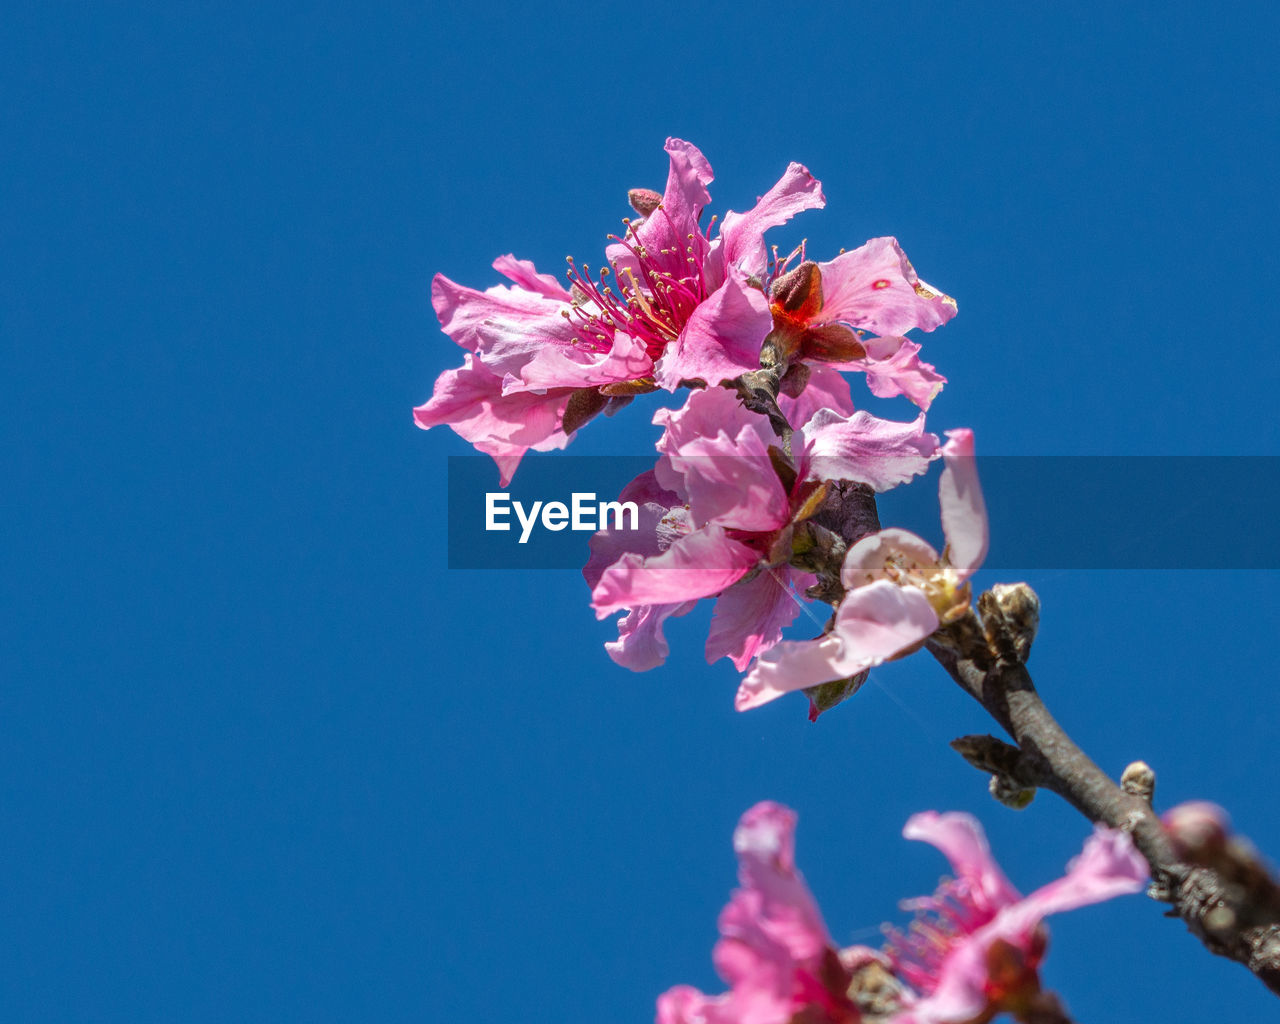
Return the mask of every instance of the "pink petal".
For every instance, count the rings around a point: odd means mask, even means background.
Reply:
[[[720,387],[710,387],[691,391],[684,405],[678,409],[658,409],[651,422],[665,429],[658,443],[658,451],[668,455],[679,454],[686,445],[700,438],[713,437],[722,431],[735,437],[744,425],[753,427],[766,446],[774,436],[765,418],[745,409],[733,390]]]
[[[993,916],[1002,908],[1020,900],[1020,894],[1010,883],[993,857],[981,824],[972,815],[956,812],[941,814],[929,811],[912,815],[903,830],[904,838],[928,842],[945,855],[958,879],[966,883],[968,896],[984,914]]]
[[[785,694],[810,686],[851,675],[861,670],[855,659],[846,661],[844,642],[832,633],[819,638],[803,641],[782,641],[760,655],[751,670],[742,681],[735,697],[735,709],[745,711],[768,703]]]
[[[866,484],[878,491],[884,491],[903,483],[926,471],[937,450],[939,438],[924,430],[924,414],[909,424],[882,420],[862,410],[847,417],[828,409],[818,411],[803,429],[803,448],[808,467],[807,475],[820,479],[850,480]]]
[[[741,581],[723,592],[717,600],[706,646],[706,659],[710,663],[721,657],[729,657],[739,672],[743,670],[754,656],[778,643],[783,629],[794,620],[802,608],[802,603],[796,592],[812,585],[816,577],[785,566],[777,569],[765,569],[752,579]]]
[[[814,363],[808,364],[809,376],[806,387],[797,399],[783,394],[779,396],[779,406],[793,428],[803,427],[821,410],[831,410],[843,416],[852,416],[855,410],[848,381],[838,370],[827,364]]]
[[[669,174],[663,198],[663,207],[678,231],[695,229],[702,210],[711,200],[706,186],[715,179],[712,168],[698,147],[686,141],[669,137],[664,147],[670,158]]]
[[[650,266],[677,279],[688,276],[691,271],[685,259],[688,247],[693,245],[695,258],[700,263],[709,244],[699,229],[698,222],[702,210],[711,201],[706,186],[715,178],[710,165],[697,147],[680,139],[668,138],[665,148],[669,156],[669,170],[661,207],[633,225],[632,246],[637,244],[647,250]],[[617,268],[620,278],[628,269],[642,279],[637,261],[625,244],[615,243],[606,248],[607,259]]]
[[[607,642],[604,646],[610,658],[619,665],[637,672],[648,671],[664,663],[669,653],[669,646],[664,635],[663,628],[668,618],[683,616],[695,607],[696,600],[680,603],[641,606],[633,609],[618,621],[618,641]]]
[[[962,927],[951,941],[931,993],[911,1006],[904,1020],[920,1024],[952,1024],[974,1018],[987,1008],[987,953],[995,939],[1002,940],[1029,954],[1038,947],[1037,928],[1044,916],[1140,890],[1147,875],[1147,866],[1127,835],[1098,827],[1081,855],[1069,865],[1067,875],[1024,898],[1008,902],[1012,889],[990,857],[980,827],[965,815],[938,815],[931,812],[912,818],[903,834],[931,842],[949,856],[961,880],[968,883],[968,899],[981,893],[992,906],[1003,903],[992,921],[971,931]]]
[[[538,273],[532,261],[516,259],[512,254],[506,254],[495,259],[492,264],[495,270],[502,274],[525,290],[541,294],[549,298],[565,302],[570,302],[570,294],[553,275]]]
[[[617,499],[621,502],[635,502],[638,507],[637,529],[612,528],[596,531],[589,540],[590,557],[582,572],[587,585],[594,590],[606,568],[629,552],[648,557],[664,552],[678,538],[693,532],[693,525],[681,494],[662,488],[657,482],[654,470],[641,474],[627,485]]]
[[[941,477],[939,490],[942,522],[950,564],[956,569],[962,579],[967,579],[980,567],[988,551],[988,517],[977,474],[972,430],[964,429],[946,432],[949,440],[942,450],[946,468]]]
[[[761,345],[773,325],[767,301],[762,292],[749,286],[741,275],[734,270],[722,286],[696,307],[676,342],[669,346],[655,368],[655,381],[670,392],[676,390],[684,380],[700,380],[712,386],[758,368]]]
[[[783,641],[761,654],[738,690],[735,706],[739,712],[764,704],[785,693],[848,676],[882,663],[931,635],[938,627],[938,617],[922,591],[880,580],[849,592],[839,607],[832,633],[811,641]]]
[[[793,961],[802,961],[821,954],[831,942],[817,906],[802,877],[795,867],[794,852],[795,812],[779,804],[767,801],[755,805],[743,815],[734,834],[734,849],[739,861],[739,881],[744,891],[759,895],[759,902],[751,908],[753,924],[786,950]]]
[[[582,347],[560,335],[545,334],[536,338],[537,347],[516,373],[509,373],[504,380],[504,390],[515,391],[542,390],[561,387],[579,388],[639,379],[652,373],[653,364],[643,344],[632,336],[620,331],[614,334],[610,348],[603,352],[595,352]]]
[[[824,302],[820,315],[822,322],[838,321],[880,335],[900,335],[913,328],[931,331],[953,317],[957,311],[955,301],[921,282],[895,238],[885,237],[870,240],[862,246],[819,265],[822,278]]]
[[[689,499],[690,511],[695,522],[716,524],[729,528],[758,533],[769,533],[786,524],[790,517],[788,497],[758,433],[750,426],[743,426],[733,438],[723,432],[688,442],[679,453],[667,456],[668,465],[682,476]]]
[[[899,586],[888,581],[877,581],[848,593],[837,610],[834,631],[845,643],[846,659],[857,660],[857,671],[881,664],[929,636],[938,628],[937,616],[924,592],[911,587]]]
[[[682,985],[674,987],[658,998],[655,1024],[739,1024],[739,1018],[727,1007],[728,997],[708,997],[690,986]]]
[[[684,406],[677,410],[660,409],[653,415],[653,423],[665,429],[657,444],[657,449],[663,456],[656,468],[657,480],[662,486],[685,493],[687,488],[682,474],[687,467],[673,465],[673,458],[678,462],[681,455],[689,448],[724,433],[730,438],[741,438],[744,445],[748,443],[742,434],[745,427],[756,434],[759,443],[751,442],[751,451],[757,454],[767,451],[767,445],[776,443],[777,439],[765,418],[745,409],[733,391],[718,386],[692,391]]]
[[[975,934],[958,940],[944,960],[936,987],[928,996],[909,1006],[904,1015],[892,1017],[892,1024],[964,1024],[977,1018],[987,1008],[988,1000],[985,989],[989,980],[986,962],[986,951],[990,942]]]
[[[768,229],[782,225],[799,212],[824,206],[825,200],[820,184],[803,165],[792,162],[781,178],[745,215],[730,211],[723,218],[719,238],[719,249],[712,251],[718,265],[724,270],[738,268],[749,276],[762,276],[766,268],[766,252],[763,235]]]
[[[892,561],[900,563],[910,571],[923,574],[937,566],[940,556],[928,543],[914,534],[900,528],[888,528],[858,540],[847,553],[842,567],[841,582],[850,591],[884,577],[886,564]]]
[[[1004,914],[997,923],[999,934],[1010,941],[1027,934],[1046,916],[1100,902],[1143,889],[1150,872],[1147,862],[1137,850],[1128,834],[1097,825],[1094,834],[1087,840],[1081,853],[1068,864],[1065,876],[1038,889]]]
[[[437,379],[432,398],[414,410],[416,424],[425,429],[445,423],[478,450],[492,456],[499,467],[502,487],[507,485],[524,453],[531,448],[563,448],[570,439],[559,429],[570,394],[567,390],[542,395],[528,394],[502,396],[498,378],[487,371],[468,354],[462,368],[445,372]]]
[[[726,1018],[734,1024],[787,1024],[797,1009],[797,984],[806,968],[811,969],[830,944],[821,916],[803,880],[795,868],[793,853],[795,814],[781,805],[763,802],[744,814],[734,837],[741,887],[735,891],[719,918],[721,937],[712,954],[717,970],[733,988],[728,1001],[734,1012]]]
[[[709,526],[677,540],[661,555],[648,558],[628,553],[604,571],[593,593],[593,605],[599,619],[621,609],[682,602],[718,593],[738,580],[758,561],[759,555],[749,547],[727,537],[722,527]]]
[[[904,395],[920,408],[926,410],[946,382],[946,378],[939,374],[933,366],[918,359],[920,345],[905,338],[893,335],[874,338],[863,338],[863,344],[867,354],[866,358],[839,365],[840,370],[865,372],[868,388],[878,397],[889,398]]]
[[[546,346],[572,347],[575,336],[567,320],[559,314],[568,306],[537,292],[499,285],[482,292],[460,285],[437,273],[432,284],[432,300],[443,330],[458,344],[476,355],[488,370],[496,376],[515,375]]]

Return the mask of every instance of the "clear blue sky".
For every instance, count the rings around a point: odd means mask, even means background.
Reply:
[[[982,450],[1012,454],[1277,454],[1278,140],[1277,9],[1266,6],[1069,4],[816,3],[753,13],[745,6],[476,5],[8,5],[1,48],[0,337],[3,353],[0,631],[0,1014],[12,1021],[288,1021],[649,1022],[656,994],[679,981],[719,990],[710,962],[716,915],[734,881],[729,835],[740,812],[767,797],[800,811],[799,858],[838,941],[869,941],[900,899],[933,889],[942,860],[897,834],[916,809],[969,809],[982,817],[1012,879],[1026,891],[1055,875],[1086,835],[1085,822],[1046,794],[1020,816],[996,805],[945,742],[988,725],[927,658],[885,667],[854,701],[809,726],[800,697],[738,716],[731,667],[702,664],[705,613],[673,623],[669,666],[638,677],[613,666],[576,573],[452,573],[445,568],[445,456],[466,450],[448,431],[418,432],[409,414],[459,352],[438,330],[428,300],[432,273],[487,287],[492,257],[510,250],[556,272],[567,252],[595,260],[633,185],[662,186],[666,135],[695,141],[716,168],[713,210],[743,209],[795,159],[821,177],[830,204],[797,226],[819,254],[896,233],[924,277],[959,299],[960,316],[926,342],[949,381],[930,423],[975,428]],[[1046,611],[1031,668],[1073,735],[1111,772],[1142,756],[1160,772],[1159,800],[1218,799],[1263,848],[1280,858],[1274,657],[1279,596],[1274,572],[1059,573],[1030,573]],[[1275,1015],[1275,1001],[1239,967],[1211,958],[1156,906],[1136,897],[1056,921],[1046,976],[1083,1021],[1258,1019]],[[574,442],[580,454],[639,450],[653,439],[647,408],[633,408]]]

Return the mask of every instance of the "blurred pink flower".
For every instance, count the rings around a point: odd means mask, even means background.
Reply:
[[[919,913],[908,934],[890,931],[890,943],[883,953],[859,946],[836,950],[813,898],[794,864],[795,813],[777,803],[763,802],[743,814],[734,836],[740,885],[719,918],[720,939],[713,952],[714,964],[731,989],[720,996],[708,996],[689,986],[676,986],[658,999],[657,1024],[856,1024],[861,1019],[856,1001],[869,995],[883,1000],[885,993],[865,989],[861,972],[872,965],[895,978],[886,989],[893,1006],[879,1006],[877,1019],[893,1024],[956,1024],[988,1020],[999,1012],[1024,1010],[1041,992],[1037,970],[1048,946],[1043,917],[1140,890],[1148,869],[1127,835],[1098,827],[1063,877],[1022,898],[992,857],[980,825],[969,814],[926,812],[911,817],[903,835],[932,843],[949,858],[956,878],[943,882],[934,895],[905,904]]]
[[[857,1024],[861,1017],[846,993],[850,977],[831,941],[816,905],[794,863],[795,812],[775,803],[763,802],[744,813],[734,834],[734,848],[739,860],[739,887],[719,917],[720,938],[712,954],[717,971],[731,987],[724,995],[710,997],[689,986],[677,986],[659,997],[656,1024]]]
[[[1127,834],[1097,826],[1078,857],[1068,864],[1065,876],[1023,897],[1012,887],[991,855],[982,827],[969,814],[926,812],[911,817],[903,831],[906,838],[923,840],[937,847],[950,861],[956,878],[942,883],[934,895],[904,904],[919,914],[908,933],[891,933],[887,952],[896,974],[911,986],[902,1013],[894,1017],[894,1024],[960,1024],[1004,1011],[1017,1012],[1040,992],[1037,968],[1044,955],[1049,937],[1041,921],[1047,916],[1141,890],[1149,869]]]
[[[789,692],[856,675],[871,667],[910,652],[970,602],[967,581],[985,559],[988,542],[986,511],[976,473],[972,430],[948,431],[949,442],[940,450],[946,464],[940,483],[941,520],[948,546],[941,557],[926,541],[905,530],[887,529],[861,539],[848,550],[842,569],[842,582],[848,591],[838,607],[831,631],[813,640],[780,642],[761,654],[739,688],[736,705],[740,711],[759,706]]]

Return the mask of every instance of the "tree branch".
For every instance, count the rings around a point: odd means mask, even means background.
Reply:
[[[961,742],[967,761],[1023,787],[1037,786],[1059,794],[1091,821],[1127,831],[1150,865],[1153,882],[1149,895],[1171,905],[1169,915],[1180,917],[1211,952],[1241,962],[1275,993],[1280,994],[1280,890],[1247,844],[1223,842],[1189,846],[1175,842],[1152,809],[1149,797],[1154,785],[1154,774],[1140,762],[1129,767],[1123,787],[1112,781],[1069,737],[1043,703],[1023,662],[1030,647],[1026,611],[1030,604],[1038,620],[1038,602],[1030,588],[1020,585],[980,596],[981,619],[971,608],[928,640],[928,649],[959,686],[977,700],[1016,742],[1016,749],[991,737],[966,737]]]

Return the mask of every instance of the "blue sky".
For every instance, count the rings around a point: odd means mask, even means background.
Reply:
[[[822,178],[829,204],[795,226],[823,256],[881,234],[897,234],[922,276],[959,299],[960,316],[927,339],[926,354],[951,380],[929,415],[932,427],[973,426],[984,451],[1006,454],[1276,454],[1277,163],[1276,10],[1266,6],[816,4],[748,15],[743,7],[300,5],[10,5],[0,63],[4,138],[0,338],[6,361],[0,521],[7,568],[0,586],[0,1008],[22,1021],[650,1021],[656,994],[681,981],[717,989],[709,958],[716,916],[735,880],[729,835],[740,812],[768,797],[799,811],[799,859],[839,942],[869,941],[900,899],[932,890],[943,863],[898,834],[909,813],[929,807],[977,812],[1014,882],[1026,891],[1056,875],[1087,833],[1084,821],[1047,794],[1020,815],[996,805],[945,743],[987,723],[927,658],[885,666],[852,702],[809,726],[799,697],[738,716],[731,667],[702,663],[705,613],[674,622],[669,665],[639,677],[613,666],[575,572],[450,572],[446,567],[446,456],[467,451],[448,431],[418,432],[409,414],[459,352],[438,330],[428,299],[432,273],[487,287],[492,257],[510,251],[555,272],[568,252],[593,260],[635,185],[662,186],[667,135],[694,140],[716,168],[713,210],[744,209],[795,159]],[[1142,756],[1160,772],[1159,803],[1201,796],[1229,805],[1241,829],[1280,858],[1274,751],[1275,572],[1028,572],[1046,610],[1031,666],[1051,708],[1108,771]],[[1056,921],[1046,974],[1082,1021],[1261,1019],[1275,1004],[1240,967],[1215,959],[1136,896]],[[642,451],[655,434],[640,403],[574,441],[579,455]],[[1083,532],[1090,509],[1064,508]],[[1215,480],[1186,482],[1198,500]]]

